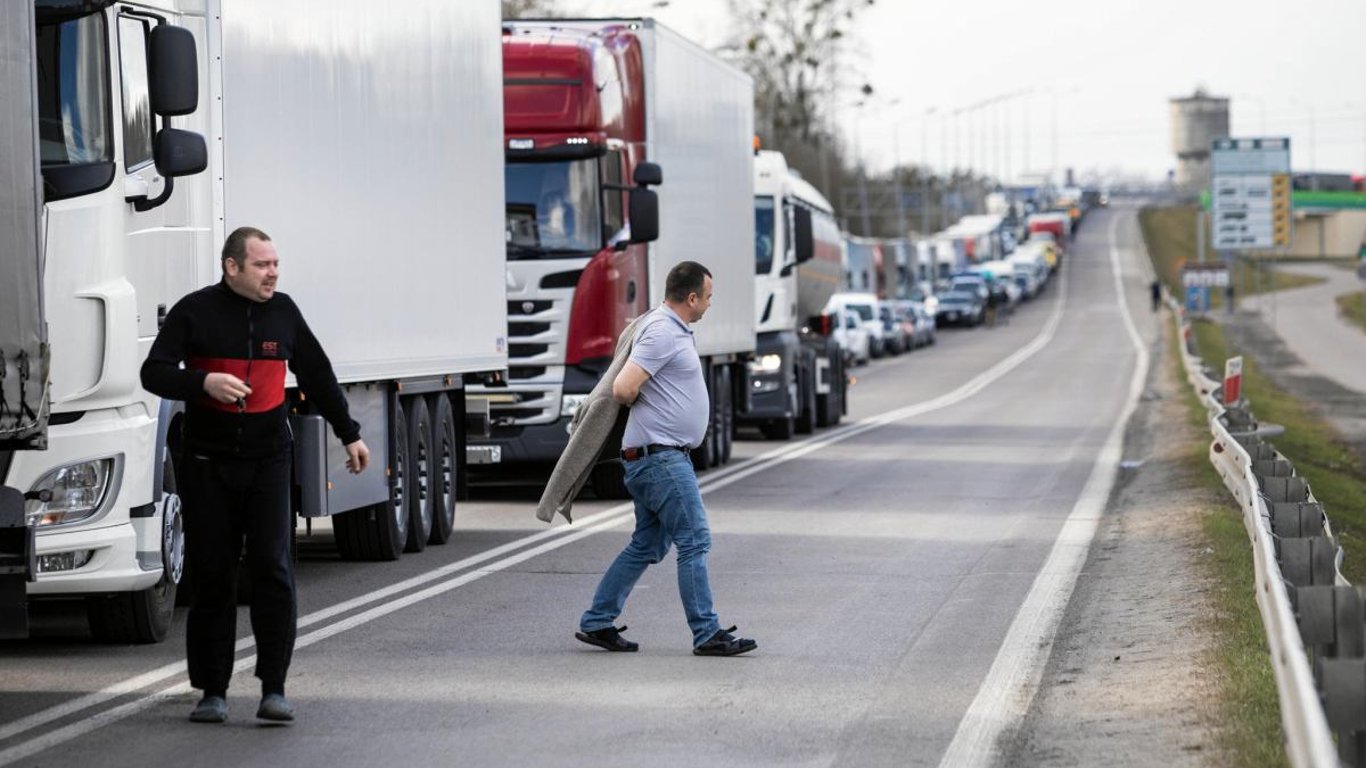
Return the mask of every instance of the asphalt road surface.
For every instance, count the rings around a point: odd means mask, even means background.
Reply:
[[[253,718],[258,693],[245,608],[227,726],[194,725],[184,719],[197,697],[184,681],[182,615],[175,636],[159,646],[109,648],[90,643],[74,611],[51,605],[40,614],[35,638],[0,645],[0,765],[200,766],[539,765],[960,765],[989,761],[995,738],[1024,711],[1087,545],[1116,457],[1112,450],[1144,362],[1116,290],[1121,286],[1143,341],[1152,339],[1155,321],[1147,311],[1147,278],[1133,209],[1094,211],[1077,234],[1060,277],[1002,328],[941,332],[939,345],[857,369],[849,422],[794,443],[738,442],[734,464],[701,476],[715,541],[709,564],[720,619],[759,641],[758,651],[735,658],[695,658],[676,591],[672,555],[643,578],[621,619],[642,651],[613,655],[576,642],[572,635],[599,576],[628,538],[630,509],[619,503],[580,501],[574,525],[548,527],[533,518],[535,491],[461,503],[456,541],[386,565],[339,562],[323,531],[301,545],[299,575],[301,628],[288,688],[300,719],[290,727],[260,727]]]

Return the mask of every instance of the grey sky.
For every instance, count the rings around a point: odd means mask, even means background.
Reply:
[[[890,167],[897,150],[904,161],[927,159],[937,170],[954,162],[956,121],[958,164],[998,174],[1048,170],[1053,166],[1054,102],[1057,116],[1057,166],[1157,177],[1172,167],[1167,98],[1188,95],[1200,84],[1216,95],[1232,97],[1232,130],[1235,135],[1290,135],[1295,168],[1366,174],[1366,0],[1093,0],[913,2],[906,0],[881,0],[865,14],[856,32],[848,106],[840,111],[846,138],[856,142],[871,169]],[[719,44],[727,35],[725,0],[674,0],[661,9],[651,0],[566,0],[565,7],[597,15],[650,15],[707,46]],[[853,107],[856,72],[873,84],[879,96],[863,108]],[[955,121],[952,112],[1005,94],[1019,94],[993,106],[960,113]]]

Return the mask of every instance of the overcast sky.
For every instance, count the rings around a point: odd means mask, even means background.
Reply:
[[[1290,135],[1295,170],[1366,173],[1366,0],[1051,0],[1047,1],[977,0],[936,1],[880,0],[864,14],[855,32],[848,100],[840,115],[845,137],[856,143],[870,168],[889,168],[898,151],[903,161],[928,162],[937,169],[956,163],[999,175],[1067,167],[1160,177],[1173,166],[1168,98],[1189,95],[1201,84],[1214,95],[1230,97],[1233,135]],[[722,42],[728,32],[725,0],[673,0],[660,9],[654,0],[563,0],[564,7],[596,15],[650,15],[710,48]],[[854,108],[857,73],[874,86],[877,96],[863,108]],[[972,106],[1003,96],[993,107]]]

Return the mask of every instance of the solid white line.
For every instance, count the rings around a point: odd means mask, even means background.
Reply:
[[[994,661],[977,694],[965,714],[940,764],[941,768],[989,765],[999,759],[999,737],[1021,724],[1036,693],[1064,611],[1070,599],[1112,489],[1120,464],[1125,429],[1137,406],[1148,373],[1149,354],[1136,327],[1124,291],[1115,232],[1121,217],[1113,218],[1109,233],[1111,270],[1123,324],[1136,352],[1137,360],[1124,409],[1112,427],[1087,482],[1063,526],[1050,553],[1012,623]]]
[[[296,650],[481,578],[633,519],[631,503],[614,506],[579,520],[575,525],[548,529],[301,617],[298,624],[301,629],[499,557],[539,541],[554,539],[492,564],[355,615],[297,638]],[[1066,270],[1060,279],[1058,296],[1043,329],[1030,343],[949,393],[834,429],[818,439],[807,439],[765,452],[742,464],[710,474],[699,486],[704,495],[776,466],[888,424],[952,406],[967,399],[1010,372],[1046,346],[1055,335],[1063,313],[1067,284]],[[0,767],[137,713],[167,698],[191,691],[187,683],[181,683],[139,698],[0,751]],[[186,671],[186,662],[176,662],[15,721],[0,728],[0,740],[6,739],[161,682]],[[254,664],[255,654],[235,661],[234,674]],[[238,652],[256,647],[251,637],[240,639],[235,647]]]

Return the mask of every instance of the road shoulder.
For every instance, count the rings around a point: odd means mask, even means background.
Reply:
[[[1170,326],[1164,322],[1144,396],[1125,435],[1125,462],[1142,461],[1140,466],[1124,469],[1066,613],[1037,694],[1022,728],[1002,745],[1004,766],[1203,765],[1215,761],[1219,682],[1211,658],[1216,646],[1209,619],[1213,583],[1201,560],[1207,557],[1201,525],[1202,512],[1221,502],[1190,470],[1187,446],[1201,435],[1186,417],[1182,388],[1169,348]]]

